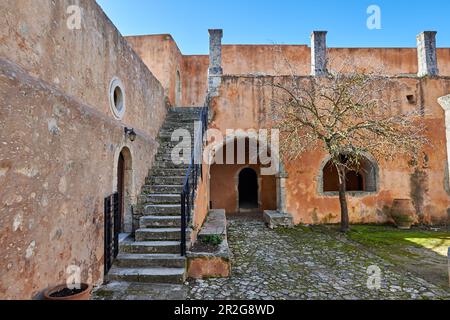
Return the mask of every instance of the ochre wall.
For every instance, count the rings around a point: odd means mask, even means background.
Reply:
[[[207,79],[209,63],[209,57],[204,55],[200,55],[198,56],[184,56],[183,59],[184,63],[183,72],[182,79],[183,77],[183,100],[183,106],[204,106],[207,90]]]
[[[202,171],[203,177],[199,180],[199,184],[197,190],[197,194],[194,205],[195,209],[194,211],[194,215],[192,219],[193,223],[193,233],[191,237],[192,241],[196,241],[198,233],[203,225],[205,221],[209,211],[210,185],[210,166],[206,163],[202,165]]]
[[[131,191],[136,198],[152,164],[157,145],[155,138],[166,114],[163,88],[123,38],[94,1],[79,1],[82,12],[82,30],[69,30],[65,24],[69,16],[66,11],[73,1],[21,0],[5,0],[0,3],[0,10],[3,15],[0,22],[0,93],[2,97],[0,111],[0,265],[0,299],[28,299],[36,296],[48,286],[66,282],[66,268],[71,265],[81,266],[82,280],[98,284],[103,280],[103,258],[104,198],[116,191],[116,173],[117,159],[122,147],[127,146],[132,152],[133,180]],[[124,119],[120,121],[113,119],[109,104],[109,84],[115,75],[124,83],[127,109]],[[139,135],[133,144],[124,135],[123,126],[134,127]]]
[[[223,72],[227,75],[242,75],[246,74],[263,75],[309,74],[310,70],[311,55],[310,50],[306,45],[223,45],[222,53],[223,57]]]
[[[450,206],[450,198],[447,192],[448,180],[446,173],[446,149],[444,112],[437,102],[438,98],[450,93],[450,78],[422,79],[403,77],[394,80],[385,92],[385,98],[394,101],[392,108],[399,111],[407,111],[418,106],[408,104],[406,96],[414,93],[418,102],[422,101],[427,115],[424,119],[428,125],[429,137],[432,143],[425,152],[429,158],[427,167],[423,168],[425,178],[419,183],[413,174],[413,169],[408,166],[406,160],[398,159],[394,162],[378,162],[380,170],[379,175],[379,191],[375,194],[349,197],[349,205],[352,223],[369,222],[381,223],[389,221],[388,210],[394,198],[420,198],[421,194],[425,197],[424,205],[425,221],[445,223],[448,219],[447,211]],[[219,96],[212,101],[212,108],[214,116],[211,126],[225,133],[225,129],[251,129],[266,128],[270,126],[270,102],[272,97],[272,87],[261,85],[264,81],[268,83],[276,80],[272,77],[250,77],[224,76]],[[318,179],[322,162],[327,158],[321,150],[303,154],[301,158],[284,164],[288,175],[286,193],[288,212],[292,214],[296,223],[321,223],[338,222],[340,213],[338,197],[322,196],[318,191],[319,187]],[[214,193],[215,183],[211,181],[211,197],[217,197],[215,208],[222,206],[227,208],[235,206],[236,200],[230,196],[230,192]],[[232,174],[224,174],[229,170],[224,166],[219,169],[212,168],[211,175],[213,180],[215,170],[222,171],[226,179],[218,179],[218,183],[223,184],[226,191],[235,184]],[[284,81],[282,77],[275,81]],[[306,76],[303,81],[309,81]]]
[[[169,35],[145,35],[147,36],[125,37],[127,39],[149,68],[163,84],[172,106],[175,100],[175,80],[177,67],[180,71],[182,79],[182,106],[202,106],[205,101],[205,96],[207,89],[207,79],[209,60],[208,55],[196,55],[188,56],[182,55],[173,38]],[[291,75],[308,76],[311,71],[311,48],[306,45],[246,45],[224,44],[222,48],[222,66],[224,75],[268,75],[272,76]],[[381,72],[386,75],[396,76],[403,75],[415,75],[418,71],[417,48],[328,48],[329,68],[334,69],[345,70],[345,66],[351,65],[352,69],[356,68],[368,72]],[[450,76],[450,48],[439,48],[437,51],[440,74],[444,76]]]
[[[165,93],[169,100],[171,105],[175,106],[176,102],[176,76],[177,70],[179,71],[182,79],[182,83],[184,83],[183,78],[184,73],[182,55],[171,35],[165,34],[164,35],[142,36],[133,36],[125,38],[139,56],[164,87]]]

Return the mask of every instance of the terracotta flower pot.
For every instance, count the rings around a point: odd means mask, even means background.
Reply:
[[[76,294],[64,295],[64,290],[66,289],[66,293],[70,293],[70,289],[67,288],[67,285],[61,285],[47,289],[44,293],[44,299],[47,300],[59,301],[82,300],[90,300],[91,294],[93,287],[90,285],[82,283],[81,286],[81,292],[77,292]]]
[[[415,223],[417,219],[415,207],[410,199],[394,199],[393,205],[391,209],[391,215],[399,229],[409,230],[414,223]]]

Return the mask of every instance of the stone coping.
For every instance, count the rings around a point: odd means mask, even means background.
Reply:
[[[215,235],[220,236],[224,239],[228,238],[227,237],[227,225],[226,212],[222,209],[217,210],[211,210],[208,214],[206,221],[198,235],[199,239],[200,239],[206,236],[213,236]]]
[[[188,251],[186,255],[188,259],[205,258],[221,258],[225,260],[229,260],[231,256],[231,253],[229,247],[228,242],[225,238],[222,242],[218,247],[217,251],[213,252],[194,252]]]
[[[224,209],[220,209],[218,210],[212,210],[210,211],[201,231],[199,232],[198,237],[198,241],[207,236],[220,236],[222,239],[222,243],[218,247],[217,252],[195,252],[187,251],[187,258],[220,258],[229,259],[231,255],[227,239],[227,224],[226,213]]]

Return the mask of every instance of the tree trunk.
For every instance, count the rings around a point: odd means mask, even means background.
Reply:
[[[345,166],[341,165],[336,165],[337,171],[338,171],[339,181],[339,198],[341,210],[341,231],[345,233],[349,231],[349,222],[348,207],[347,203],[346,186],[346,170]]]

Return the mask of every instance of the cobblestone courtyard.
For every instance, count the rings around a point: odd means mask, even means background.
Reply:
[[[305,227],[278,231],[270,230],[264,226],[263,222],[256,219],[240,219],[229,220],[229,243],[233,254],[232,277],[225,279],[195,280],[190,282],[187,294],[187,299],[450,299],[450,291],[436,286],[363,249],[356,243],[339,234],[313,231]],[[381,290],[368,290],[367,283],[369,277],[368,266],[378,266],[382,273]]]

